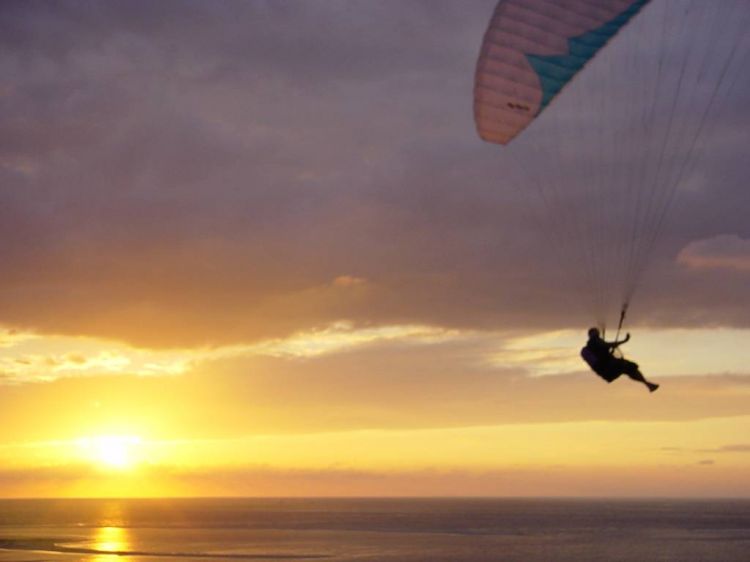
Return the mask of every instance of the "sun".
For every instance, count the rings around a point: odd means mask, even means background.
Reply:
[[[124,469],[131,468],[136,463],[137,449],[141,442],[140,438],[133,436],[97,436],[79,439],[79,444],[83,451],[87,459],[97,464],[108,468],[119,469]]]

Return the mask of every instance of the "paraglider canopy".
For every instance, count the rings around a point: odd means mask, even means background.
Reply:
[[[484,38],[476,72],[474,109],[477,129],[483,140],[505,145],[530,124],[532,120],[543,111],[561,90],[596,54],[649,0],[612,0],[596,3],[580,0],[563,0],[553,3],[542,0],[503,0],[498,3]]]

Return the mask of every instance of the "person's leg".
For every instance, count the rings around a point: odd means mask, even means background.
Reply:
[[[639,369],[637,364],[628,360],[622,359],[620,365],[622,372],[633,380],[640,382],[647,386],[650,392],[652,392],[659,388],[660,385],[647,381]]]

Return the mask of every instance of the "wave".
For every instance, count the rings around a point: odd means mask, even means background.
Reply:
[[[67,539],[51,538],[35,538],[31,539],[0,539],[0,549],[5,550],[92,555],[141,556],[180,558],[242,560],[302,560],[330,558],[330,555],[322,554],[245,553],[180,552],[133,550],[110,550],[64,545],[58,541]]]

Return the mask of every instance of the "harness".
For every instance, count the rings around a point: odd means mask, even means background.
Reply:
[[[620,374],[617,369],[613,369],[614,365],[613,366],[614,361],[609,361],[605,362],[601,361],[597,354],[592,351],[587,345],[581,349],[580,355],[583,359],[595,373],[609,383],[618,378]]]

